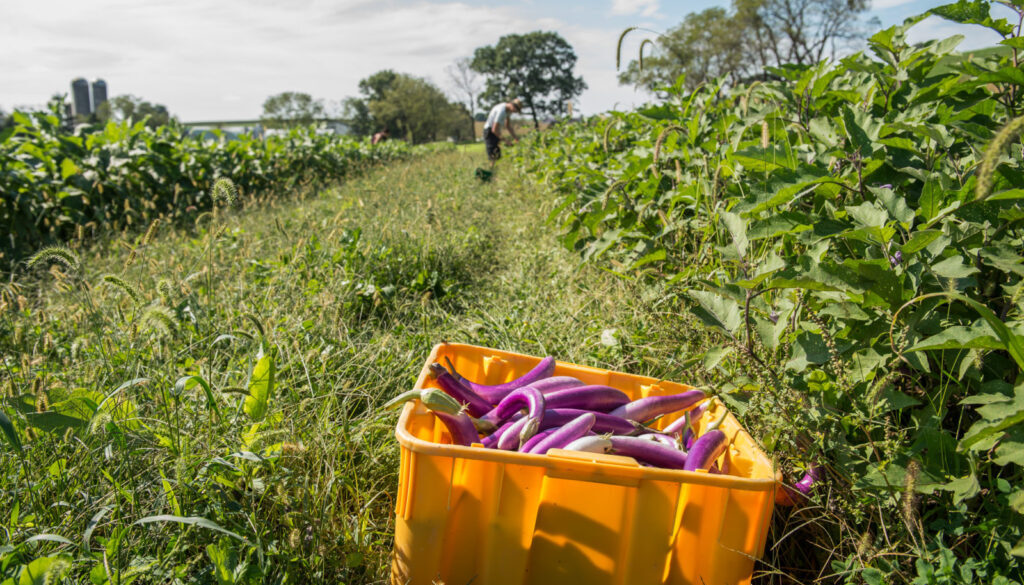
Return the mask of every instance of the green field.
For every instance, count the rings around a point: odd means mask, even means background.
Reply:
[[[247,562],[251,582],[381,583],[389,565],[399,448],[392,435],[397,413],[380,411],[382,402],[411,386],[433,344],[444,340],[466,342],[644,374],[686,379],[678,364],[688,351],[654,292],[585,265],[559,246],[544,221],[551,199],[505,165],[494,182],[482,185],[472,177],[480,157],[451,151],[396,164],[345,184],[287,203],[205,216],[194,230],[160,231],[146,244],[126,238],[81,251],[78,271],[56,264],[5,290],[6,299],[25,308],[4,311],[2,326],[16,360],[8,360],[7,404],[18,408],[31,423],[21,458],[6,448],[0,458],[6,489],[0,491],[1,518],[13,544],[38,534],[58,535],[74,544],[40,541],[7,556],[24,561],[53,553],[71,563],[71,575],[104,583],[108,569],[126,583],[132,575],[146,573],[145,582],[210,582],[213,566]],[[277,369],[265,416],[257,424],[243,400],[261,345]],[[206,519],[236,536],[228,536],[206,525],[162,521],[137,526],[137,520],[156,515]],[[175,382],[194,374],[210,384],[212,404],[200,384]]]

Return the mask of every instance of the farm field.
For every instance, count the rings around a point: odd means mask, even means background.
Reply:
[[[754,584],[1021,585],[1024,577],[1024,83],[1020,67],[1024,10],[1019,0],[1003,2],[1016,21],[989,18],[988,3],[961,1],[928,13],[1000,34],[1000,46],[962,53],[959,36],[913,44],[907,41],[923,14],[870,35],[863,51],[829,62],[768,66],[755,81],[724,77],[688,85],[683,75],[642,108],[560,120],[505,150],[494,180],[481,184],[473,171],[487,166],[482,144],[370,142],[365,138],[323,136],[301,125],[267,141],[248,136],[226,144],[185,138],[176,124],[112,123],[66,130],[55,102],[49,112],[17,113],[0,136],[1,245],[0,333],[0,585],[75,583],[386,583],[391,556],[398,468],[397,413],[382,406],[412,385],[431,347],[442,341],[469,343],[693,384],[725,403],[783,473],[791,506],[777,507]],[[452,387],[484,418],[495,403]],[[477,435],[466,417],[458,435],[468,445]]]
[[[658,293],[585,265],[557,244],[551,226],[542,223],[551,199],[506,164],[495,181],[482,186],[472,177],[483,156],[446,152],[402,162],[294,201],[207,216],[194,231],[159,230],[143,245],[139,235],[78,252],[80,267],[73,271],[58,261],[5,288],[1,338],[8,358],[4,403],[24,413],[16,423],[25,449],[19,458],[9,448],[0,452],[0,501],[9,546],[0,553],[10,569],[36,558],[68,564],[70,578],[101,583],[118,574],[121,582],[213,582],[213,571],[235,571],[243,583],[383,583],[390,561],[398,450],[393,434],[397,414],[378,409],[387,399],[410,387],[432,345],[443,339],[499,347],[642,374],[681,377],[688,346],[679,344],[678,322],[656,303]],[[245,404],[250,378],[262,350],[277,370],[265,404]],[[177,516],[139,525],[140,518]]]

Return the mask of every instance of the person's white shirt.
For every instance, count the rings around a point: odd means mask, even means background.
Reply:
[[[490,111],[486,120],[484,128],[493,130],[495,124],[502,125],[507,117],[507,110],[506,103],[502,102],[494,106]]]

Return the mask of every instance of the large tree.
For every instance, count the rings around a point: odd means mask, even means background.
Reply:
[[[352,133],[357,136],[367,136],[373,134],[375,129],[376,123],[371,114],[368,106],[365,100],[357,97],[347,97],[342,104],[342,116],[346,121]]]
[[[671,84],[681,75],[685,75],[686,86],[691,89],[702,82],[723,76],[737,82],[763,73],[767,67],[788,63],[811,64],[832,56],[845,43],[863,37],[866,31],[859,17],[868,7],[867,0],[733,0],[731,11],[716,7],[687,15],[681,24],[655,39],[653,53],[644,57],[642,71],[637,60],[633,60],[619,77],[620,84],[633,84],[652,90],[657,87]]]
[[[735,25],[734,19],[724,8],[714,7],[700,12],[688,14],[682,23],[660,36],[653,42],[654,50],[644,57],[642,69],[638,60],[633,60],[619,76],[620,83],[637,85],[653,92],[659,87],[674,85],[679,75],[686,74],[685,86],[691,90],[703,81],[721,76],[749,71],[752,64],[746,61],[743,36]]]
[[[573,72],[577,57],[571,45],[555,32],[537,31],[522,35],[514,34],[501,37],[496,45],[477,48],[472,61],[472,68],[486,77],[486,87],[479,99],[483,107],[490,107],[496,103],[520,97],[533,118],[535,128],[539,128],[539,115],[546,114],[561,116],[566,112],[567,104],[588,87],[581,77],[576,77]]]
[[[469,113],[463,106],[452,104],[441,90],[428,81],[414,76],[387,71],[378,73],[360,82],[360,87],[366,97],[365,104],[377,127],[387,128],[392,136],[406,138],[415,144],[453,136],[458,138],[465,137]]]
[[[284,92],[267,98],[263,104],[263,114],[261,118],[268,127],[288,127],[312,124],[316,119],[324,117],[325,111],[324,104],[307,93],[293,92]]]
[[[122,121],[128,121],[133,124],[148,117],[146,125],[153,128],[169,124],[171,116],[166,106],[149,102],[132,95],[118,95],[103,103],[96,109],[95,116],[98,121],[105,122],[109,120]]]
[[[775,64],[793,63],[803,65],[815,63],[835,54],[838,44],[864,37],[865,30],[858,17],[869,8],[869,0],[732,0],[737,25],[753,35],[749,40],[751,49],[764,66]]]

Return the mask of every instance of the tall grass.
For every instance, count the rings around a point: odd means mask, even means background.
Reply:
[[[5,440],[0,447],[0,582],[31,564],[76,582],[293,583],[383,583],[389,569],[398,448],[393,438],[394,414],[378,412],[380,405],[412,384],[431,346],[441,340],[462,341],[686,381],[686,346],[656,301],[663,296],[591,267],[578,267],[543,224],[548,198],[510,170],[488,185],[475,182],[472,171],[483,155],[451,152],[388,167],[342,186],[242,210],[222,209],[188,229],[163,224],[155,234],[40,257],[4,291],[0,328],[2,408],[22,449]]]

